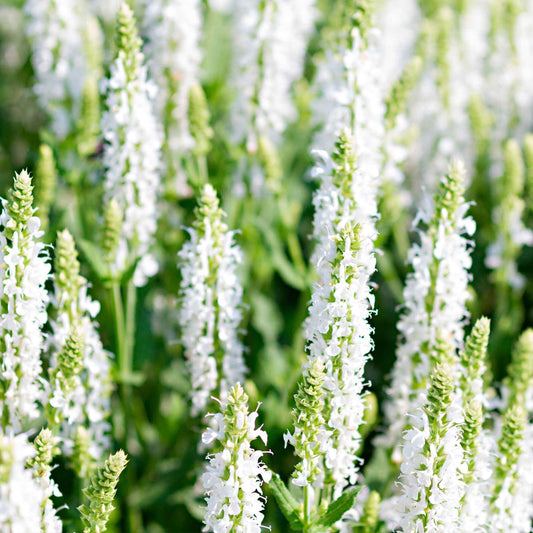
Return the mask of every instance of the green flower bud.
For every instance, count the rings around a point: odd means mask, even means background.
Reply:
[[[332,159],[335,164],[335,168],[333,174],[333,181],[335,186],[340,189],[344,197],[351,197],[351,186],[353,178],[353,174],[357,167],[357,159],[354,147],[352,134],[348,128],[345,128],[340,134],[335,146],[335,150],[332,155]]]
[[[323,456],[319,447],[319,437],[325,423],[324,416],[324,393],[323,386],[326,374],[323,363],[315,358],[306,372],[295,396],[295,407],[292,412],[294,431],[293,435],[288,435],[287,440],[294,446],[296,455],[302,460],[296,466],[292,476],[300,484],[312,485],[323,471]]]
[[[207,221],[211,225],[212,237],[215,242],[218,242],[221,237],[227,230],[227,226],[222,220],[225,215],[224,211],[220,207],[219,199],[215,190],[212,185],[207,184],[203,187],[198,206],[195,211],[196,220],[193,224],[201,236],[205,235]]]
[[[474,94],[469,101],[468,109],[469,119],[476,148],[477,155],[485,153],[489,149],[490,137],[491,137],[494,118],[491,112],[484,102],[479,94]]]
[[[210,124],[211,117],[206,97],[200,83],[196,83],[191,86],[189,93],[189,105],[188,109],[189,119],[189,126],[190,132],[195,141],[195,145],[193,153],[199,156],[204,156],[210,151],[211,145],[211,140],[213,137],[213,131],[209,124]]]
[[[58,455],[60,451],[57,445],[59,440],[58,438],[54,436],[51,430],[47,428],[43,428],[34,440],[34,447],[36,451],[36,456],[28,458],[27,466],[34,471],[35,476],[42,478],[49,478],[52,468],[52,463],[54,456]]]
[[[87,505],[83,505],[78,508],[85,526],[84,533],[100,533],[107,530],[107,525],[111,513],[114,509],[113,503],[119,478],[127,463],[127,456],[121,449],[107,459],[103,468],[98,471],[96,475],[92,478],[89,486],[83,492],[88,501]]]
[[[80,425],[76,429],[76,431],[73,442],[73,450],[71,458],[72,467],[79,479],[86,480],[93,476],[96,468],[96,464],[94,459],[90,452],[91,440],[90,436],[86,428]]]
[[[505,143],[503,152],[504,158],[504,173],[501,180],[501,197],[522,196],[525,179],[525,166],[520,146],[515,139],[510,139]]]
[[[85,81],[81,99],[81,111],[80,124],[78,128],[78,151],[83,156],[88,156],[92,154],[96,151],[99,140],[100,128],[100,97],[97,78],[93,76],[89,76]]]
[[[125,1],[121,6],[118,15],[117,40],[117,46],[119,53],[123,60],[127,78],[129,80],[135,80],[142,60],[141,48],[142,42],[138,35],[134,13],[128,4]]]
[[[381,497],[377,491],[371,491],[364,505],[363,512],[360,522],[360,526],[359,530],[363,533],[375,533],[379,522],[379,509],[381,501]]]
[[[465,343],[465,346],[460,355],[460,359],[463,370],[460,385],[465,399],[464,403],[468,403],[471,396],[470,390],[472,383],[475,379],[482,379],[485,369],[485,361],[486,357],[490,331],[490,321],[487,317],[482,317],[476,321],[472,330]]]
[[[453,162],[448,173],[440,183],[434,199],[437,225],[444,219],[450,220],[450,222],[454,220],[457,209],[464,204],[465,184],[465,170],[464,165],[460,162]]]
[[[419,80],[423,65],[422,57],[417,55],[408,62],[399,79],[394,83],[386,100],[386,108],[385,117],[387,130],[391,130],[395,127],[397,118],[406,110],[408,100],[411,93]]]
[[[105,206],[103,228],[102,247],[105,256],[105,260],[110,264],[114,263],[116,256],[122,231],[123,217],[123,212],[115,199],[111,199]]]
[[[33,192],[32,179],[26,170],[15,175],[13,188],[8,193],[8,202],[6,208],[8,214],[11,218],[7,224],[5,232],[7,238],[12,238],[13,233],[16,231],[22,232],[35,212],[33,205]]]
[[[66,229],[58,233],[56,246],[55,267],[55,281],[57,290],[63,297],[61,303],[62,309],[69,313],[75,307],[79,297],[79,292],[84,280],[80,275],[80,264],[78,260],[78,255],[73,238],[69,231]]]
[[[265,173],[267,187],[274,193],[280,193],[282,189],[282,185],[281,181],[283,174],[281,162],[277,149],[271,141],[266,136],[260,136],[258,142],[258,156]]]
[[[518,475],[517,470],[517,466],[518,460],[522,452],[522,446],[525,427],[527,420],[527,414],[520,403],[512,403],[508,408],[504,416],[501,435],[498,444],[498,451],[494,475],[495,481],[491,503],[494,504],[505,483],[509,485],[509,491],[513,494],[516,484]],[[492,510],[496,513],[501,512],[497,509]]]
[[[58,355],[58,364],[56,377],[60,380],[61,389],[66,393],[72,391],[76,384],[75,379],[81,372],[83,368],[84,353],[85,345],[83,334],[79,327],[73,326],[61,351]]]
[[[46,231],[49,225],[49,215],[51,207],[55,197],[57,186],[57,170],[54,155],[52,149],[47,144],[42,144],[39,148],[39,156],[35,171],[35,204],[38,209],[37,213],[41,221],[41,228]]]
[[[454,380],[451,365],[444,363],[437,363],[434,368],[430,376],[430,386],[428,391],[426,409],[430,424],[437,424],[440,418],[444,415],[451,404],[454,387]]]
[[[512,355],[511,362],[508,368],[508,375],[507,386],[509,387],[511,396],[520,404],[524,405],[526,393],[532,383],[533,375],[533,329],[527,329],[520,336],[514,348]]]
[[[526,168],[527,179],[529,198],[530,196],[530,203],[533,199],[533,134],[527,134],[524,139],[524,152]]]

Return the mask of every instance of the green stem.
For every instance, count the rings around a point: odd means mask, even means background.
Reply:
[[[117,354],[117,359],[119,375],[122,377],[124,374],[125,359],[126,357],[124,316],[124,312],[121,292],[119,284],[115,281],[112,286],[112,299],[115,323],[115,331]]]
[[[304,501],[303,505],[304,523],[303,532],[306,533],[309,529],[311,513],[310,506],[310,493],[311,488],[308,484],[304,488]]]
[[[131,376],[133,369],[133,356],[135,340],[135,336],[136,288],[132,280],[130,280],[127,287],[126,304],[125,329],[125,335],[126,337],[125,342],[126,346],[125,363],[124,371],[126,376]]]

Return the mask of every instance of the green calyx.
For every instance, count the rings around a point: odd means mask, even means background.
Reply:
[[[508,376],[507,385],[513,398],[522,405],[524,405],[526,393],[532,384],[533,374],[533,329],[527,329],[520,336],[514,348],[512,355],[511,362],[508,369]]]
[[[280,157],[277,149],[268,137],[261,135],[258,140],[258,148],[257,152],[260,163],[265,173],[267,187],[271,191],[276,194],[281,192],[282,188],[281,180],[283,175],[282,167]]]
[[[135,80],[142,60],[141,48],[142,42],[138,35],[135,16],[130,6],[125,1],[121,6],[118,15],[117,40],[117,45],[119,57],[122,57],[128,81]]]
[[[116,256],[122,232],[123,218],[123,213],[118,203],[115,199],[112,199],[105,205],[103,225],[102,246],[105,259],[108,264],[114,263]]]
[[[119,478],[127,463],[127,455],[121,450],[112,455],[106,460],[104,465],[91,480],[90,484],[83,492],[88,501],[87,505],[83,505],[78,508],[81,514],[83,522],[85,526],[84,533],[100,533],[107,530],[107,525],[110,515],[114,508],[113,503]]]
[[[246,439],[248,431],[247,425],[242,423],[242,418],[246,418],[248,414],[248,397],[241,385],[238,383],[232,387],[227,397],[223,414],[226,425],[226,437],[240,441]]]
[[[323,386],[326,374],[324,364],[317,359],[311,362],[308,372],[304,374],[302,381],[295,396],[295,407],[292,412],[292,416],[295,429],[300,430],[295,442],[295,453],[302,459],[311,460],[319,455],[317,435],[324,424],[324,393]],[[307,473],[307,482],[312,485],[320,473],[317,464],[314,469]],[[295,469],[292,477],[297,477],[302,471],[303,466],[300,462]]]
[[[468,390],[473,379],[481,379],[485,368],[485,363],[490,331],[490,318],[482,317],[476,321],[460,355],[460,359],[464,372],[461,382],[461,387],[463,390],[463,394],[468,395]]]
[[[189,90],[189,105],[188,109],[189,119],[189,126],[190,132],[195,141],[193,153],[198,156],[204,156],[210,151],[211,145],[211,140],[213,137],[213,131],[210,125],[211,118],[206,97],[201,85],[195,82]]]
[[[94,459],[90,453],[91,439],[89,433],[86,428],[80,425],[76,429],[73,441],[73,450],[71,460],[73,469],[78,477],[83,480],[89,479],[94,473],[96,467]]]
[[[57,445],[59,439],[53,435],[52,431],[47,428],[43,428],[34,440],[34,447],[36,451],[36,455],[28,459],[27,466],[34,471],[35,476],[42,478],[49,477],[52,469],[52,463],[54,456],[58,455],[60,451]]]
[[[501,197],[521,197],[523,192],[525,181],[525,167],[523,158],[521,148],[517,141],[513,139],[509,139],[504,145],[504,172],[501,181]]]
[[[427,397],[426,411],[431,424],[437,422],[444,414],[451,404],[454,387],[454,381],[452,371],[452,367],[446,363],[437,363],[434,368],[430,376],[430,385]]]
[[[380,494],[376,491],[371,491],[363,507],[363,514],[361,518],[359,528],[355,531],[359,531],[362,533],[375,533],[379,522],[379,511],[381,500]]]
[[[454,221],[457,210],[464,202],[465,186],[465,170],[464,165],[460,162],[453,162],[449,171],[440,183],[435,196],[435,211],[437,221],[446,220],[450,222]]]
[[[35,213],[33,206],[33,192],[32,179],[26,170],[15,174],[14,183],[12,189],[8,192],[7,212],[11,219],[7,222],[5,230],[7,238],[12,238],[14,231],[22,231],[26,226]]]
[[[49,215],[51,206],[54,200],[57,187],[57,169],[53,151],[49,145],[45,144],[41,144],[39,148],[39,155],[35,171],[35,204],[38,209],[37,213],[41,221],[42,228],[45,229],[49,226]]]
[[[335,186],[340,189],[345,198],[351,197],[351,186],[354,173],[357,167],[357,158],[354,148],[353,139],[350,130],[346,128],[340,134],[338,139],[335,145],[335,149],[332,155],[332,159],[334,163],[333,180]]]
[[[213,242],[218,242],[223,234],[228,230],[227,226],[222,220],[225,215],[224,211],[220,208],[220,204],[215,190],[212,185],[207,184],[203,187],[198,206],[195,211],[196,217],[194,227],[202,237],[206,235],[207,224],[211,227],[212,236]]]
[[[57,292],[61,294],[61,304],[64,310],[71,313],[78,300],[80,289],[84,283],[84,279],[80,274],[80,264],[78,259],[78,255],[73,238],[69,231],[66,229],[58,233],[56,246],[55,269],[55,280]]]
[[[476,147],[476,151],[478,155],[488,152],[494,119],[493,115],[479,94],[475,94],[470,99],[468,106],[468,112],[471,129]]]
[[[62,388],[65,390],[71,390],[74,386],[74,378],[80,374],[83,369],[85,344],[83,333],[79,327],[73,326],[61,351],[58,356],[58,371],[60,372],[62,381]]]
[[[402,114],[406,110],[409,97],[417,83],[420,77],[423,65],[423,61],[421,57],[417,55],[408,62],[399,79],[394,83],[386,100],[386,109],[385,114],[386,128],[389,132],[395,127],[398,116]]]

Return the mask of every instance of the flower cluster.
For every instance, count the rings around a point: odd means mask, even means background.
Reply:
[[[240,250],[234,242],[234,233],[229,231],[222,219],[224,213],[220,208],[216,193],[212,186],[206,185],[203,190],[197,213],[197,219],[193,228],[189,229],[190,241],[184,245],[179,254],[181,261],[180,269],[182,278],[180,293],[179,321],[181,329],[181,341],[184,347],[192,386],[192,415],[204,414],[211,395],[217,393],[223,401],[230,387],[237,382],[242,382],[246,371],[243,353],[244,348],[239,337],[239,328],[242,317],[242,290],[237,273],[237,268],[242,259]]]
[[[0,394],[0,404],[3,428],[12,427],[16,432],[27,419],[36,419],[39,414],[37,402],[44,397],[43,383],[41,377],[42,368],[41,353],[43,346],[43,337],[42,328],[47,320],[46,308],[48,297],[45,287],[50,271],[47,252],[41,241],[40,223],[33,206],[32,181],[27,172],[23,171],[15,176],[14,184],[7,200],[2,200],[2,212],[0,216],[0,273],[2,280],[0,292],[1,320],[0,324],[2,359],[1,369],[2,387]]]
[[[104,184],[107,202],[114,198],[123,212],[122,232],[115,268],[120,272],[138,260],[134,280],[136,285],[141,286],[157,271],[157,263],[149,253],[158,218],[157,201],[159,192],[162,136],[152,107],[156,91],[155,85],[148,81],[146,69],[133,13],[125,2],[119,11],[118,54],[111,68],[110,77],[102,83],[106,96],[107,109],[102,118],[102,130],[105,143],[103,164],[106,170]]]
[[[235,58],[234,71],[231,77],[237,96],[232,111],[232,134],[235,141],[240,143],[244,142],[252,152],[256,151],[259,137],[264,135],[274,143],[278,142],[288,123],[295,118],[295,110],[291,95],[292,84],[302,75],[305,54],[316,16],[315,0],[270,0],[263,2],[256,0],[236,0],[233,7],[234,25],[233,51]]]
[[[110,354],[104,350],[95,321],[100,309],[99,303],[92,300],[88,294],[88,281],[80,275],[80,267],[73,238],[68,231],[64,230],[58,234],[55,263],[54,291],[52,302],[54,319],[51,324],[52,333],[47,340],[51,357],[49,371],[51,375],[52,393],[49,401],[54,410],[52,423],[59,424],[63,447],[67,453],[72,452],[73,440],[79,425],[85,425],[91,440],[91,454],[98,460],[109,446],[109,434],[110,426],[107,419],[110,409],[111,379],[110,375],[111,365]]]
[[[466,304],[469,298],[468,289],[471,245],[468,239],[474,232],[475,223],[466,213],[468,206],[463,199],[465,172],[461,163],[455,163],[445,177],[435,197],[432,216],[429,208],[419,211],[418,218],[428,225],[426,232],[419,231],[420,244],[414,244],[408,256],[414,271],[408,275],[404,291],[403,313],[398,323],[400,341],[392,374],[392,381],[388,399],[385,405],[385,415],[387,428],[383,443],[397,450],[403,429],[408,425],[406,415],[413,412],[425,403],[425,384],[431,370],[430,354],[436,343],[438,334],[458,349],[463,340],[463,326],[468,315]]]
[[[153,1],[145,1],[144,25],[147,42],[145,50],[149,69],[160,90],[157,100],[159,115],[165,129],[165,152],[167,163],[167,172],[176,178],[178,172],[183,173],[180,161],[181,156],[194,148],[195,142],[189,129],[189,93],[193,85],[198,81],[202,57],[200,43],[202,24],[201,1],[182,0],[178,1],[161,0]]]
[[[206,495],[207,506],[204,521],[205,526],[204,531],[211,531],[219,533],[258,533],[262,530],[263,511],[262,482],[269,482],[271,474],[260,460],[264,452],[252,449],[251,442],[259,437],[266,446],[267,435],[264,431],[255,427],[257,412],[248,413],[248,398],[241,386],[237,384],[230,391],[222,405],[224,411],[215,415],[216,429],[207,429],[202,438],[204,443],[209,444],[217,439],[222,447],[221,451],[208,456],[208,462],[205,472],[200,479]]]

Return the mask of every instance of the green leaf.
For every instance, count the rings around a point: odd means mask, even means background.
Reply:
[[[341,494],[341,496],[329,505],[325,513],[314,525],[315,526],[329,528],[342,518],[345,512],[353,507],[356,497],[359,491],[359,487],[352,487]]]
[[[299,511],[299,503],[290,492],[278,474],[273,472],[271,481],[270,481],[269,486],[283,514],[288,521],[292,530],[301,531],[303,526]]]
[[[106,281],[110,280],[111,276],[109,268],[104,259],[102,250],[92,242],[87,240],[78,240],[78,245],[91,268],[99,279],[102,281]]]
[[[287,257],[280,242],[272,228],[262,225],[260,229],[264,236],[269,249],[271,253],[272,264],[280,276],[287,285],[299,290],[305,290],[307,287],[307,283],[304,275],[298,271]]]

